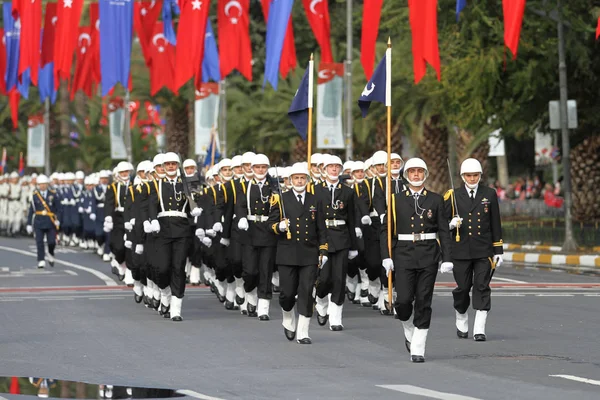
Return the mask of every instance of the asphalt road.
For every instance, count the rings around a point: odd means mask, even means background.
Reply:
[[[133,302],[132,293],[110,275],[110,268],[93,253],[62,248],[55,267],[37,271],[32,239],[0,239],[0,376],[33,376],[126,386],[159,387],[190,390],[191,397],[206,399],[429,399],[456,400],[491,399],[600,399],[600,349],[598,345],[600,293],[600,277],[568,274],[563,272],[502,266],[495,275],[492,307],[487,326],[488,341],[484,343],[458,339],[455,334],[451,276],[440,276],[434,298],[432,323],[428,339],[425,364],[412,364],[404,347],[401,323],[372,310],[346,304],[344,311],[344,331],[335,333],[312,322],[310,334],[314,345],[303,346],[287,341],[283,335],[278,307],[273,301],[270,322],[261,322],[224,309],[207,288],[190,288],[186,293],[183,310],[184,323],[174,323]],[[0,394],[4,398],[16,398],[10,394]]]

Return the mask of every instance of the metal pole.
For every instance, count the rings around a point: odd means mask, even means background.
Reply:
[[[570,165],[570,148],[568,124],[568,115],[567,102],[568,98],[567,89],[567,76],[565,56],[565,44],[564,31],[561,1],[557,0],[558,26],[559,79],[560,95],[560,117],[562,140],[562,145],[563,174],[564,178],[563,183],[565,203],[565,241],[561,251],[573,251],[577,250],[577,244],[574,240],[571,209],[572,207]]]
[[[51,172],[50,149],[50,100],[48,96],[45,101],[44,121],[45,149],[44,147],[45,156],[44,154],[45,164],[45,168],[44,168],[46,176],[50,176]]]
[[[133,163],[132,145],[132,141],[130,125],[131,123],[130,118],[131,120],[129,109],[130,93],[128,89],[125,90],[124,113],[124,143],[126,148],[127,158],[127,162]]]
[[[347,8],[347,46],[345,67],[346,93],[346,160],[351,160],[353,157],[353,118],[352,105],[353,107],[352,98],[352,54],[353,48],[352,25],[352,4],[353,0],[346,0]]]
[[[219,97],[220,105],[220,115],[219,130],[221,133],[221,153],[223,154],[223,158],[227,157],[227,113],[226,90],[226,80],[222,79],[220,83],[220,99]]]

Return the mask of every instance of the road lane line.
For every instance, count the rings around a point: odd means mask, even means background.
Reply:
[[[101,272],[88,267],[57,259],[55,262],[56,263],[73,268],[87,272],[97,277],[103,281],[108,286],[119,286],[116,281],[115,281],[108,276]],[[16,249],[4,246],[0,246],[0,250],[3,250],[25,255],[32,257],[37,257],[36,255],[24,250]]]
[[[417,386],[409,385],[376,385],[378,387],[404,393],[409,394],[437,399],[442,400],[481,400],[481,399],[472,397],[449,393],[441,392],[423,388]]]
[[[64,272],[70,275],[74,276],[78,276],[79,275],[75,272],[70,270],[65,270]]]
[[[0,270],[2,272],[10,272],[10,268],[8,267],[1,267]]]
[[[566,375],[558,374],[556,375],[548,375],[551,377],[557,377],[569,380],[578,381],[576,382],[586,383],[598,386],[600,386],[600,381],[571,375]]]
[[[206,395],[190,390],[178,390],[175,392],[185,395],[199,399],[204,400],[226,400],[224,399],[210,396]]]
[[[493,280],[495,280],[507,282],[512,283],[525,284],[528,282],[516,280],[507,278],[495,277],[493,277]]]

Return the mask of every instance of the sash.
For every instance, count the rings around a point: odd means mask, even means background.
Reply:
[[[54,213],[52,213],[47,204],[41,195],[39,191],[37,191],[36,194],[44,208],[47,215],[57,230],[59,229],[59,228],[56,223],[56,217]]]

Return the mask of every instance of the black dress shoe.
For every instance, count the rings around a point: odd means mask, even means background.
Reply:
[[[484,334],[478,334],[474,335],[474,340],[478,342],[482,342],[486,341],[486,335]]]
[[[247,310],[249,314],[252,313],[256,314],[256,306],[249,303],[247,305]]]
[[[275,285],[273,285],[272,290],[273,293],[279,293],[280,291],[280,287]]]
[[[151,301],[151,308],[152,308],[156,311],[158,311],[160,306],[160,301],[158,299],[154,299],[154,297]]]
[[[367,289],[362,290],[361,288],[360,295],[362,297],[367,297],[368,295],[368,289]]]
[[[361,306],[364,307],[371,307],[371,303],[369,302],[361,302]]]
[[[212,293],[213,293],[217,292],[216,288],[214,284],[215,283],[211,283],[210,285],[210,289]]]
[[[456,332],[458,337],[459,338],[463,339],[468,338],[468,332],[463,332],[458,329],[457,330]]]
[[[247,316],[248,315],[248,311],[247,310],[243,310],[242,309],[241,314]]]
[[[235,301],[238,305],[242,305],[244,302],[244,298],[240,297],[241,296],[236,295]]]
[[[411,361],[414,363],[424,363],[425,361],[424,356],[414,355],[411,356]]]
[[[330,330],[335,332],[344,330],[342,325],[332,325],[334,326],[330,326]]]
[[[216,294],[217,298],[220,303],[224,303],[226,299],[224,295],[223,297],[217,290]]]
[[[258,315],[256,311],[252,312],[248,311],[248,317],[256,318]]]
[[[183,321],[182,317],[180,316],[175,316],[172,318],[170,319],[175,322],[179,322]]]
[[[166,318],[171,318],[169,317],[171,316],[167,317],[164,315],[169,314],[170,307],[166,306],[165,307],[162,303],[160,306],[159,315],[164,316]]]
[[[261,315],[258,317],[260,321],[269,321],[270,319],[271,318],[267,315]]]
[[[327,324],[328,320],[328,315],[322,316],[318,313],[317,314],[317,321],[320,326],[323,326]]]
[[[48,261],[50,266],[50,267],[54,267],[54,261]]]
[[[312,342],[310,338],[304,338],[302,339],[298,339],[297,342],[299,344],[312,344]]]
[[[349,301],[353,302],[355,298],[355,293],[353,292],[348,291],[347,293],[347,297]]]
[[[228,310],[233,310],[234,308],[234,303],[229,301],[226,301],[225,304],[225,308]]]
[[[118,273],[118,269],[116,267],[112,267],[111,270],[112,274],[116,275],[120,275]]]
[[[411,349],[411,342],[406,339],[405,340],[405,346],[407,350],[409,353],[410,355]]]
[[[141,303],[144,298],[143,296],[138,295],[134,293],[134,298],[135,302],[139,304],[140,303]]]
[[[289,341],[293,341],[295,339],[296,333],[296,332],[291,331],[285,328],[284,329],[284,333],[286,337]]]
[[[356,298],[355,296],[355,299],[351,302],[354,304],[361,304],[360,299],[361,298]]]
[[[126,286],[131,288],[135,285],[131,284],[127,284],[128,285]]]
[[[371,294],[369,294],[368,297],[369,302],[372,304],[376,304],[378,300],[378,298],[376,298]]]
[[[118,276],[119,280],[120,281],[124,281],[125,277],[125,275],[120,275]]]

